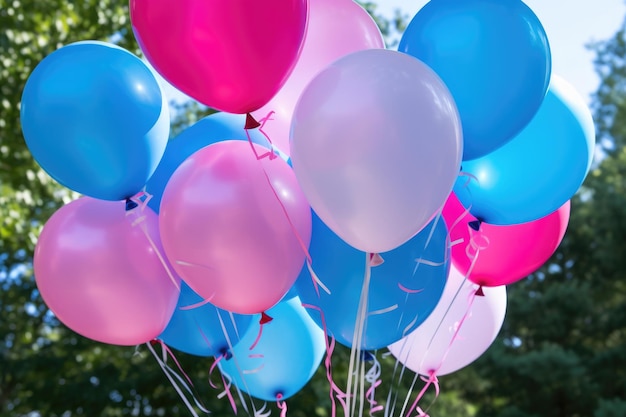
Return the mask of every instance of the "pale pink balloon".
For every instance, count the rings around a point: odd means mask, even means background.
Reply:
[[[464,274],[469,273],[468,278],[475,283],[486,286],[508,285],[524,278],[538,269],[552,256],[560,244],[566,232],[570,215],[570,202],[568,201],[556,211],[540,219],[526,223],[511,225],[493,225],[485,223],[480,224],[479,230],[474,230],[469,224],[477,225],[477,219],[468,212],[452,192],[443,209],[443,215],[449,230],[451,242],[458,242],[452,246],[451,252],[454,265]]]
[[[327,226],[348,244],[365,252],[377,253],[390,251],[405,243],[422,230],[440,210],[451,191],[459,172],[463,145],[460,121],[454,101],[448,89],[435,72],[422,62],[406,54],[385,49],[369,49],[351,53],[335,61],[315,76],[302,93],[294,113],[291,132],[291,159],[299,182],[312,208]]]
[[[305,87],[317,73],[335,60],[349,53],[366,49],[385,47],[381,32],[375,22],[365,9],[353,0],[309,0],[309,20],[301,54],[291,74],[279,92],[264,106],[252,114],[259,120],[274,111],[273,119],[265,125],[264,130],[270,137],[275,145],[284,153],[289,154],[289,133],[292,117],[298,98]]]
[[[263,1],[231,0],[130,0],[130,15],[134,33],[138,43],[148,60],[165,79],[184,93],[210,107],[231,113],[242,114],[253,111],[266,104],[285,82],[299,55],[306,29],[308,9],[308,0],[267,0]]]
[[[35,249],[34,262],[34,272],[37,286],[44,301],[61,322],[82,336],[105,343],[116,345],[134,345],[147,342],[157,337],[167,325],[174,311],[179,294],[179,279],[170,273],[162,261],[163,250],[160,244],[157,215],[147,207],[143,210],[137,208],[127,214],[124,201],[107,201],[84,197],[62,207],[46,222]]]
[[[213,144],[198,151],[181,164],[171,177],[164,191],[160,208],[161,237],[168,257],[179,274],[194,291],[218,307],[234,312],[248,314],[263,312],[278,302],[291,287],[303,266],[311,235],[311,210],[289,165],[281,158],[257,160],[248,141],[225,141]],[[259,156],[268,151],[264,148],[254,145]]]
[[[416,329],[404,338],[388,347],[397,360],[416,373],[427,376],[433,371],[438,376],[449,374],[461,369],[478,359],[493,343],[502,326],[505,317],[507,300],[505,286],[483,288],[484,296],[471,296],[476,290],[476,285],[466,279],[456,268],[452,267],[442,296],[435,309],[427,319]]]

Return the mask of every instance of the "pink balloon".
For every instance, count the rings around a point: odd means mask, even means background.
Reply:
[[[168,257],[179,274],[194,291],[218,307],[234,312],[248,314],[263,312],[278,302],[292,286],[303,265],[311,234],[311,214],[309,205],[299,187],[293,171],[281,158],[257,160],[248,142],[242,141],[225,141],[213,144],[198,151],[181,164],[171,177],[164,191],[160,208],[161,237]],[[261,146],[254,145],[259,155],[269,151]]]
[[[273,120],[264,127],[265,132],[270,136],[274,144],[282,151],[289,155],[289,132],[293,113],[298,99],[305,86],[318,72],[337,59],[352,52],[367,49],[385,47],[381,32],[375,22],[365,9],[353,0],[310,0],[309,17],[307,29],[301,54],[291,74],[282,88],[266,105],[252,114],[259,119],[274,111]]]
[[[130,0],[130,16],[137,41],[148,60],[165,79],[184,93],[210,107],[231,113],[242,114],[255,110],[266,104],[285,82],[299,55],[306,28],[308,8],[308,0],[277,0],[257,1],[235,0]]]
[[[443,216],[450,230],[450,240],[460,242],[452,246],[451,254],[454,265],[465,275],[469,272],[468,279],[480,285],[489,286],[508,285],[524,278],[538,269],[552,256],[562,241],[568,225],[570,213],[570,202],[568,201],[556,211],[540,219],[526,223],[511,225],[493,225],[482,222],[478,231],[469,226],[471,222],[476,228],[476,218],[465,209],[453,192],[443,208]]]
[[[298,180],[312,207],[326,225],[350,245],[365,252],[379,253],[395,249],[413,237],[429,222],[445,203],[459,172],[462,153],[462,136],[458,112],[448,89],[436,74],[422,62],[406,54],[384,49],[369,49],[355,52],[340,58],[320,72],[306,87],[295,109],[291,133],[291,157]]]
[[[147,207],[143,210],[137,208],[127,214],[124,201],[107,201],[83,197],[60,208],[46,223],[37,243],[34,258],[34,270],[36,283],[44,301],[61,322],[82,336],[105,343],[116,345],[134,345],[147,342],[157,337],[167,325],[174,311],[179,294],[179,278],[170,275],[160,257],[164,254],[159,241],[158,220],[157,215]]]
[[[455,372],[475,361],[491,346],[502,326],[505,316],[507,300],[505,286],[497,287],[483,288],[484,296],[475,296],[470,306],[471,295],[476,289],[474,284],[467,280],[456,268],[452,267],[442,297],[433,312],[417,329],[401,340],[389,346],[390,352],[406,367],[419,374],[427,376],[432,370],[439,376]]]

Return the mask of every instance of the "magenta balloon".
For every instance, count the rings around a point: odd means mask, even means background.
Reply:
[[[513,225],[494,225],[482,223],[478,231],[471,228],[468,223],[478,220],[467,211],[453,192],[443,208],[443,216],[450,230],[450,238],[452,242],[459,241],[451,249],[453,264],[464,274],[469,274],[468,279],[480,285],[487,286],[509,285],[526,277],[541,267],[554,253],[560,244],[566,232],[570,215],[570,202],[568,201],[556,211],[535,221]]]
[[[243,141],[226,141],[213,144],[198,151],[181,164],[171,177],[164,191],[160,208],[161,237],[168,257],[179,274],[194,291],[218,307],[237,313],[248,314],[263,312],[278,302],[292,286],[304,264],[305,250],[309,245],[311,234],[311,211],[291,168],[281,158],[257,160],[248,142]],[[259,155],[268,152],[265,148],[255,145]]]
[[[462,153],[462,136],[458,112],[449,91],[437,75],[422,62],[406,54],[382,49],[371,49],[352,53],[336,61],[320,72],[306,87],[295,109],[291,133],[291,158],[299,182],[312,207],[326,225],[351,246],[366,252],[386,252],[400,246],[418,233],[444,205],[459,172]]]
[[[259,119],[274,111],[273,120],[266,125],[264,129],[269,135],[276,146],[285,153],[289,154],[289,132],[293,113],[298,99],[304,88],[318,72],[337,59],[352,52],[368,49],[385,47],[382,35],[378,26],[366,10],[353,0],[310,0],[309,17],[307,29],[301,54],[291,74],[282,88],[266,105],[252,114]]]
[[[483,288],[484,296],[476,296],[470,306],[470,297],[476,286],[466,279],[456,268],[452,267],[443,295],[434,311],[418,328],[401,340],[388,347],[397,360],[416,373],[427,376],[432,370],[439,376],[449,374],[461,369],[475,361],[491,346],[502,326],[505,316],[507,300],[505,286]],[[458,327],[458,335],[454,337]]]
[[[163,254],[159,238],[157,215],[147,207],[142,211],[138,208],[127,215],[124,202],[107,201],[83,197],[62,207],[46,222],[35,249],[34,262],[34,272],[37,286],[44,301],[61,322],[82,336],[104,343],[129,346],[147,342],[157,337],[166,327],[174,311],[179,294],[179,279],[169,275],[160,258]]]
[[[299,55],[306,28],[308,8],[308,0],[277,0],[257,1],[235,0],[130,0],[130,15],[135,36],[147,59],[165,79],[184,93],[210,107],[231,113],[243,114],[257,109],[269,101],[285,82]]]

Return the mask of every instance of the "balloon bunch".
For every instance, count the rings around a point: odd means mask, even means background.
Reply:
[[[63,323],[85,337],[109,344],[132,345],[157,340],[187,354],[213,357],[226,382],[256,398],[276,402],[286,412],[284,400],[298,392],[310,379],[326,354],[331,389],[349,414],[355,413],[352,374],[345,394],[332,381],[329,358],[335,341],[352,348],[350,371],[362,366],[360,352],[387,348],[406,367],[436,383],[436,376],[454,372],[474,361],[491,345],[502,325],[506,306],[506,286],[529,275],[549,259],[563,239],[569,217],[569,201],[587,175],[593,155],[594,133],[590,112],[569,85],[551,73],[550,49],[544,29],[534,13],[519,0],[431,0],[410,22],[396,52],[385,48],[379,28],[363,8],[351,0],[129,0],[133,33],[147,60],[165,80],[200,103],[218,110],[169,141],[168,103],[154,75],[142,60],[114,45],[90,40],[68,45],[47,56],[35,69],[25,85],[21,110],[24,138],[34,158],[57,182],[85,196],[62,206],[47,222],[38,241],[34,260],[35,278],[44,301]]]
[[[552,72],[548,40],[539,20],[524,3],[514,0],[499,1],[483,0],[461,1],[432,0],[415,15],[402,37],[398,49],[425,62],[437,72],[449,88],[458,108],[463,128],[463,162],[454,186],[443,207],[442,214],[449,231],[452,267],[443,296],[431,316],[411,334],[388,347],[391,353],[408,368],[428,378],[427,385],[440,376],[459,370],[476,360],[493,342],[503,323],[506,304],[505,286],[515,283],[539,269],[554,253],[564,237],[570,216],[570,199],[578,190],[590,169],[595,145],[595,131],[590,111],[572,86]]]
[[[104,343],[130,345],[144,343],[158,336],[172,316],[179,293],[179,278],[169,274],[160,255],[162,251],[157,215],[149,210],[126,211],[126,200],[141,191],[161,160],[167,144],[170,119],[166,99],[154,75],[140,59],[115,45],[92,41],[86,41],[68,45],[50,54],[34,70],[25,84],[21,106],[21,123],[26,143],[34,158],[51,177],[68,188],[86,196],[63,206],[47,221],[37,243],[34,258],[35,279],[42,298],[61,321],[81,335]]]

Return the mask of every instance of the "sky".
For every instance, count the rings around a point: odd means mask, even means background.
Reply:
[[[553,73],[559,75],[574,86],[587,102],[598,87],[599,80],[593,68],[594,53],[584,46],[591,42],[605,40],[611,38],[621,26],[626,14],[626,0],[524,0],[525,4],[536,14],[546,31],[551,48]],[[377,10],[390,17],[395,9],[400,9],[411,18],[429,1],[426,0],[379,0]]]

